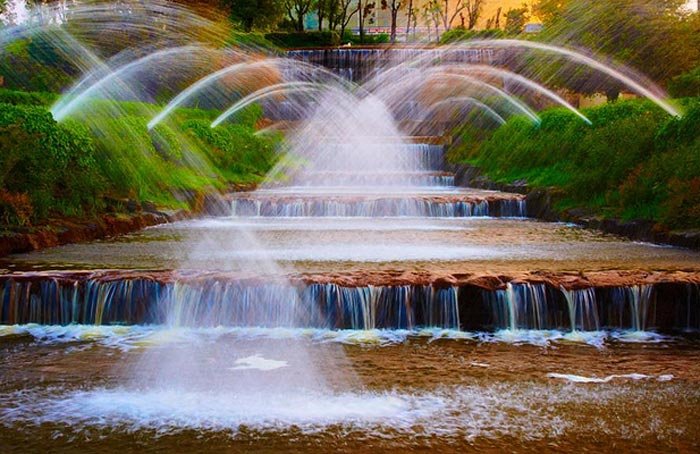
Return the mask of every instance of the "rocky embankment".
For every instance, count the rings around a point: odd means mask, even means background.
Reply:
[[[187,208],[175,210],[164,209],[148,202],[141,203],[127,199],[106,201],[107,208],[106,213],[84,218],[52,218],[39,225],[0,231],[0,257],[18,253],[24,253],[67,244],[92,241],[130,233],[151,226],[186,219],[204,214],[220,215],[231,208],[220,193],[207,193],[188,191],[177,196],[187,204]],[[252,190],[250,186],[230,187],[232,191]]]
[[[622,236],[637,241],[643,241],[695,249],[700,249],[700,230],[672,231],[650,220],[625,220],[613,218],[606,218],[584,209],[557,210],[556,204],[565,197],[562,191],[556,188],[532,188],[524,181],[517,181],[511,184],[505,184],[494,182],[484,175],[479,168],[468,164],[452,164],[449,170],[455,173],[455,184],[459,186],[518,193],[526,196],[528,217],[549,221],[572,222],[587,228],[597,229],[605,232]]]

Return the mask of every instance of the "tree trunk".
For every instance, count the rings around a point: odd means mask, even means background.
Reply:
[[[618,101],[620,95],[620,91],[618,87],[609,87],[605,89],[605,93],[607,100],[607,102],[612,103]]]
[[[442,13],[442,18],[443,22],[444,30],[449,30],[448,25],[448,19],[449,9],[448,0],[444,0],[444,10]]]
[[[392,8],[391,13],[391,25],[390,40],[392,44],[396,42],[397,17],[398,13],[398,8]]]
[[[360,42],[364,44],[364,9],[362,4],[362,0],[358,0],[358,14],[359,12],[358,21],[359,28]]]
[[[411,24],[413,12],[413,0],[409,0],[409,2],[407,10],[407,16],[406,37],[407,42],[409,37],[411,26]]]

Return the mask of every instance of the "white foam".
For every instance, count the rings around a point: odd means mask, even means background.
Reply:
[[[620,342],[633,343],[657,343],[667,341],[669,337],[650,331],[614,331],[610,333],[612,338]]]
[[[463,386],[416,394],[395,392],[367,392],[313,393],[290,389],[285,392],[232,393],[220,390],[194,391],[187,389],[135,389],[123,388],[71,391],[49,390],[49,396],[45,391],[27,390],[9,395],[0,395],[0,424],[21,429],[36,424],[65,424],[77,432],[95,427],[130,432],[137,430],[154,430],[160,435],[188,430],[228,432],[234,435],[242,428],[266,431],[284,431],[291,428],[305,432],[318,432],[331,427],[363,430],[369,435],[392,437],[402,434],[437,436],[454,435],[471,439],[477,437],[499,437],[505,434],[529,439],[559,435],[569,425],[541,402],[545,387],[521,389],[506,385],[488,386]],[[572,399],[571,395],[560,393],[549,397],[550,402]]]
[[[263,358],[259,353],[248,357],[237,359],[234,363],[235,365],[228,369],[232,371],[241,370],[249,370],[251,369],[263,371],[269,371],[279,369],[288,366],[288,362],[284,361]]]
[[[622,374],[615,374],[600,378],[598,377],[588,377],[572,374],[552,373],[548,373],[546,377],[560,379],[575,383],[607,383],[617,379],[624,379],[636,381],[655,378],[652,376],[638,373]],[[657,377],[657,381],[669,381],[673,379],[673,375],[661,375]]]
[[[68,325],[64,326],[27,324],[23,325],[0,325],[0,336],[29,336],[36,342],[44,344],[81,343],[95,343],[105,347],[122,349],[143,348],[180,343],[207,342],[226,336],[242,340],[270,339],[275,340],[307,339],[320,343],[338,343],[352,345],[391,345],[403,343],[412,337],[427,338],[430,342],[442,339],[468,341],[535,345],[545,347],[555,343],[565,342],[604,348],[609,341],[638,343],[645,342],[656,343],[673,339],[654,333],[607,331],[583,332],[565,332],[554,330],[500,330],[493,333],[481,332],[467,332],[453,329],[435,328],[405,329],[339,330],[285,327],[268,328],[258,327],[226,327],[222,326],[202,328],[176,327],[153,325],[105,326],[93,325]]]

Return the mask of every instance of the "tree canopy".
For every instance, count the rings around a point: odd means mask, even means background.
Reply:
[[[278,0],[222,0],[222,4],[230,10],[230,16],[233,21],[241,25],[244,30],[250,32],[253,28],[262,29],[267,29],[272,28],[278,24],[284,14],[284,3]]]
[[[614,1],[582,0],[540,0],[535,6],[535,13],[544,21],[544,30],[539,38],[546,41],[576,47],[581,47],[608,57],[642,72],[658,82],[665,83],[673,77],[689,70],[700,63],[700,19],[698,14],[686,14],[681,11],[685,0],[618,0]]]

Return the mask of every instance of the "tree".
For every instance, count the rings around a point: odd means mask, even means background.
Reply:
[[[229,8],[231,19],[242,26],[245,32],[249,32],[254,28],[266,29],[276,25],[280,20],[284,13],[284,6],[280,0],[222,0],[222,5]]]
[[[451,29],[451,25],[456,17],[466,8],[464,0],[458,0],[453,12],[450,16],[450,11],[449,0],[443,0],[444,5],[441,9],[441,17],[443,24],[444,30],[447,31]]]
[[[500,19],[502,11],[503,10],[500,6],[497,10],[496,15],[491,18],[487,20],[486,29],[490,30],[493,29],[500,29]]]
[[[441,17],[445,31],[450,30],[456,18],[462,15],[462,12],[466,12],[467,24],[467,28],[470,30],[474,28],[481,15],[485,0],[458,0],[453,9],[450,7],[449,0],[442,0],[443,4],[441,8]]]
[[[467,15],[468,22],[467,27],[470,30],[474,29],[481,15],[485,1],[486,0],[463,0],[464,2],[465,8]]]
[[[357,1],[356,7],[352,8],[355,4],[355,0],[338,0],[338,22],[341,27],[341,39],[343,39],[346,30],[354,14],[358,12],[361,4]]]
[[[534,11],[544,22],[544,30],[538,38],[563,45],[585,48],[596,54],[595,58],[604,61],[609,59],[639,69],[656,82],[665,83],[674,76],[690,70],[700,63],[700,21],[693,17],[697,15],[685,15],[678,13],[685,0],[617,0],[613,3],[594,0],[540,0],[535,6]],[[561,61],[555,60],[536,71],[553,83],[583,93],[606,93],[610,100],[616,99],[621,88],[619,84],[579,65],[571,65]]]
[[[295,24],[295,31],[302,32],[304,31],[304,19],[306,15],[310,10],[312,6],[312,0],[284,0],[284,7],[287,13],[288,18]]]
[[[413,4],[414,6],[413,0],[408,0],[407,16],[406,35],[406,40],[408,40],[408,36],[410,32],[412,19],[415,15],[414,8]]]
[[[390,34],[390,42],[395,44],[396,38],[397,18],[398,12],[404,4],[404,2],[400,0],[381,0],[382,9],[389,9],[391,17]],[[410,27],[410,19],[408,25]]]
[[[313,5],[315,9],[318,20],[318,31],[323,31],[323,23],[324,19],[328,16],[331,3],[331,0],[314,0]],[[330,26],[329,24],[329,29],[333,29]]]
[[[545,26],[549,26],[562,17],[564,11],[567,6],[568,1],[552,0],[540,0],[533,4],[533,13],[540,18]]]
[[[426,25],[428,29],[428,39],[430,42],[431,34],[431,26],[434,26],[435,29],[436,39],[439,43],[440,36],[439,31],[439,26],[441,19],[443,16],[442,11],[442,7],[438,0],[431,0],[424,5],[422,13],[423,20]]]
[[[365,32],[364,31],[364,24],[367,17],[371,14],[375,7],[375,2],[370,2],[366,0],[364,6],[363,5],[362,0],[358,0],[359,21],[358,22],[359,27],[360,41],[364,43]]]
[[[506,21],[505,30],[506,34],[511,35],[517,35],[523,32],[524,28],[526,24],[529,19],[529,9],[527,5],[523,5],[521,8],[511,9],[507,11],[505,15]]]

